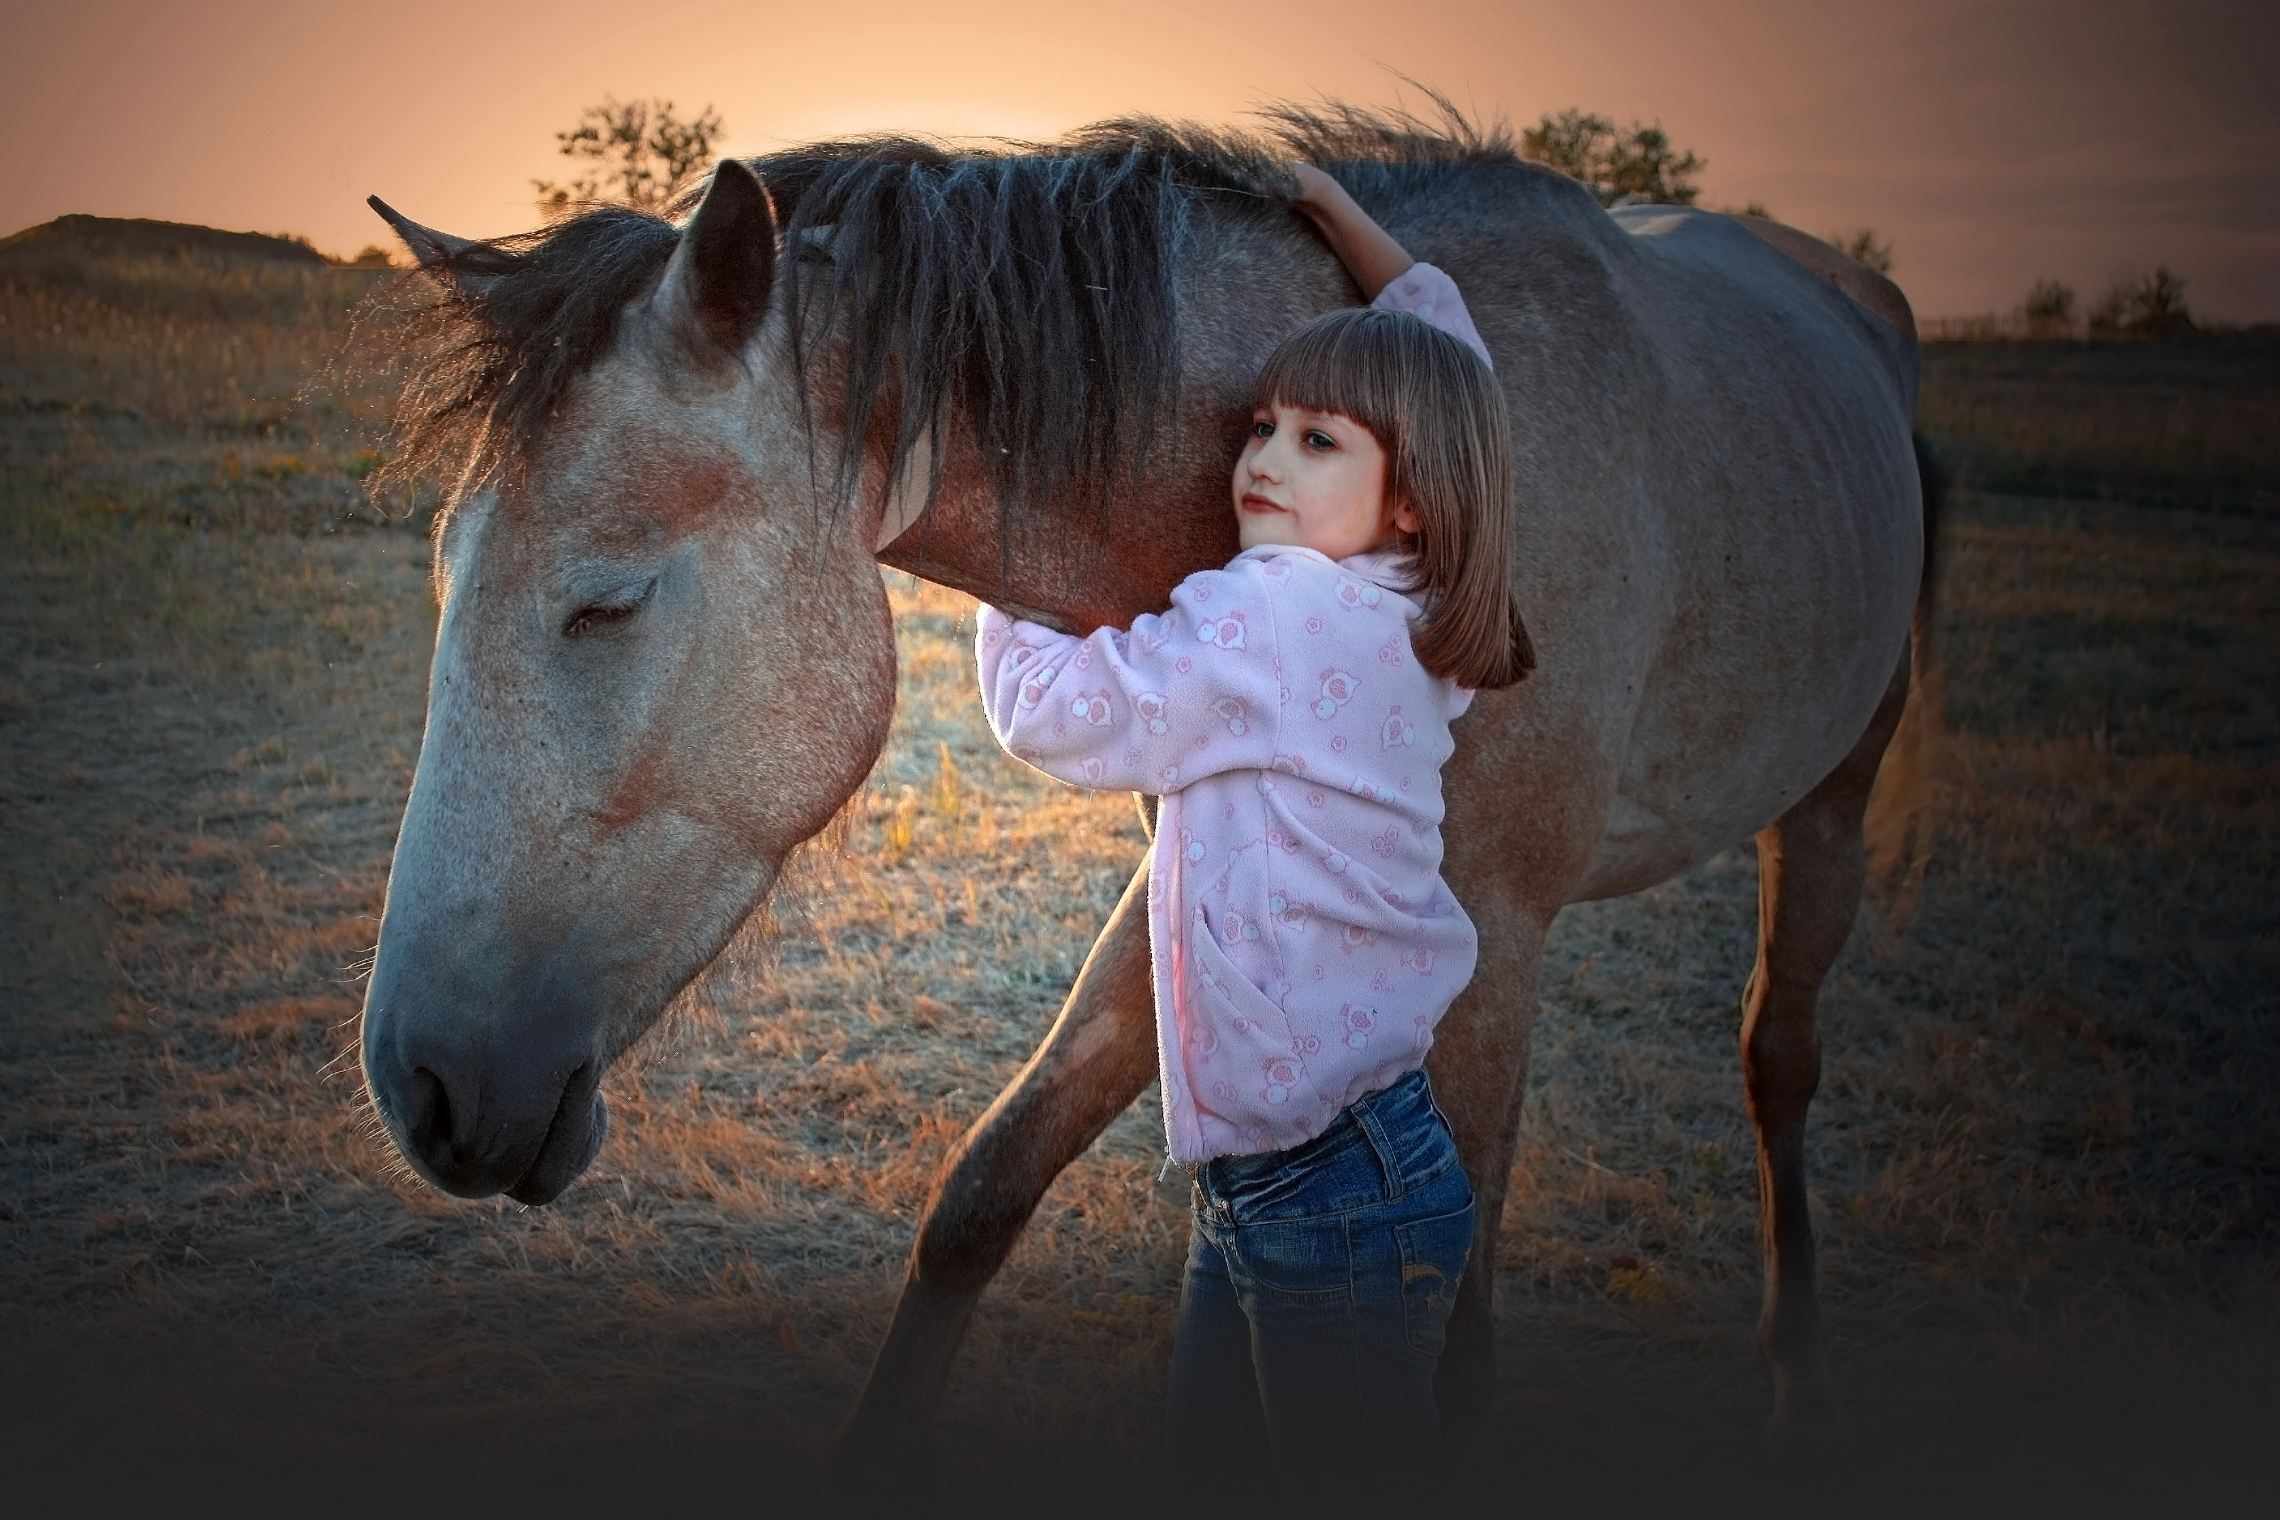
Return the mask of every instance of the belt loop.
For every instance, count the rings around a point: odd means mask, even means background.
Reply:
[[[1348,1109],[1376,1155],[1385,1180],[1386,1202],[1394,1201],[1403,1196],[1406,1190],[1396,1153],[1375,1110],[1375,1100],[1382,1094],[1381,1090],[1358,1099]]]

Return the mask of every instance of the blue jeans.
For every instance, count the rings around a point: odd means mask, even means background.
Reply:
[[[1473,1238],[1475,1200],[1422,1069],[1350,1105],[1319,1137],[1286,1151],[1210,1160],[1195,1170],[1194,1218],[1172,1363],[1166,1440],[1180,1468],[1259,1475],[1270,1465],[1287,1474],[1397,1475],[1423,1470],[1439,1456],[1441,1433],[1432,1384],[1448,1321]]]

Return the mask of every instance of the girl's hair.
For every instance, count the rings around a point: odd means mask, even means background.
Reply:
[[[1425,668],[1466,688],[1499,688],[1517,683],[1534,668],[1534,651],[1511,593],[1511,441],[1502,392],[1492,372],[1464,342],[1408,314],[1364,307],[1327,314],[1290,335],[1269,357],[1256,385],[1256,402],[1345,415],[1369,430],[1386,454],[1385,500],[1410,504],[1420,521],[1410,548],[1415,569],[1410,591],[1421,596],[1425,610],[1411,637],[1414,651]]]

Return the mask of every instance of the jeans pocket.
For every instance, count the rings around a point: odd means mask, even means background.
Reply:
[[[1446,1327],[1474,1236],[1475,1208],[1470,1198],[1461,1210],[1396,1226],[1395,1231],[1401,1257],[1404,1332],[1411,1348],[1419,1354],[1438,1358],[1444,1348]]]
[[[1321,1308],[1342,1305],[1352,1297],[1352,1265],[1345,1220],[1337,1215],[1324,1218],[1273,1222],[1241,1226],[1231,1232],[1231,1265],[1265,1299],[1290,1308]]]

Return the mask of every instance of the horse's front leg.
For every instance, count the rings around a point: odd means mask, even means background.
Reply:
[[[1909,669],[1904,661],[1868,729],[1839,768],[1758,837],[1760,880],[1759,956],[1746,989],[1741,1039],[1747,1104],[1757,1132],[1761,1235],[1766,1280],[1757,1341],[1775,1383],[1775,1407],[1765,1431],[1770,1440],[1811,1440],[1842,1435],[1850,1426],[1828,1369],[1825,1326],[1818,1301],[1804,1149],[1807,1112],[1821,1072],[1817,1009],[1820,988],[1851,932],[1865,883],[1862,819],[1872,784],[1907,697]]]
[[[1143,863],[1095,944],[1044,1044],[961,1140],[940,1174],[924,1214],[893,1319],[853,1412],[833,1444],[829,1475],[841,1491],[912,1488],[924,1484],[930,1427],[971,1312],[1054,1178],[1132,1102],[1156,1072],[1146,899],[1148,871]]]

